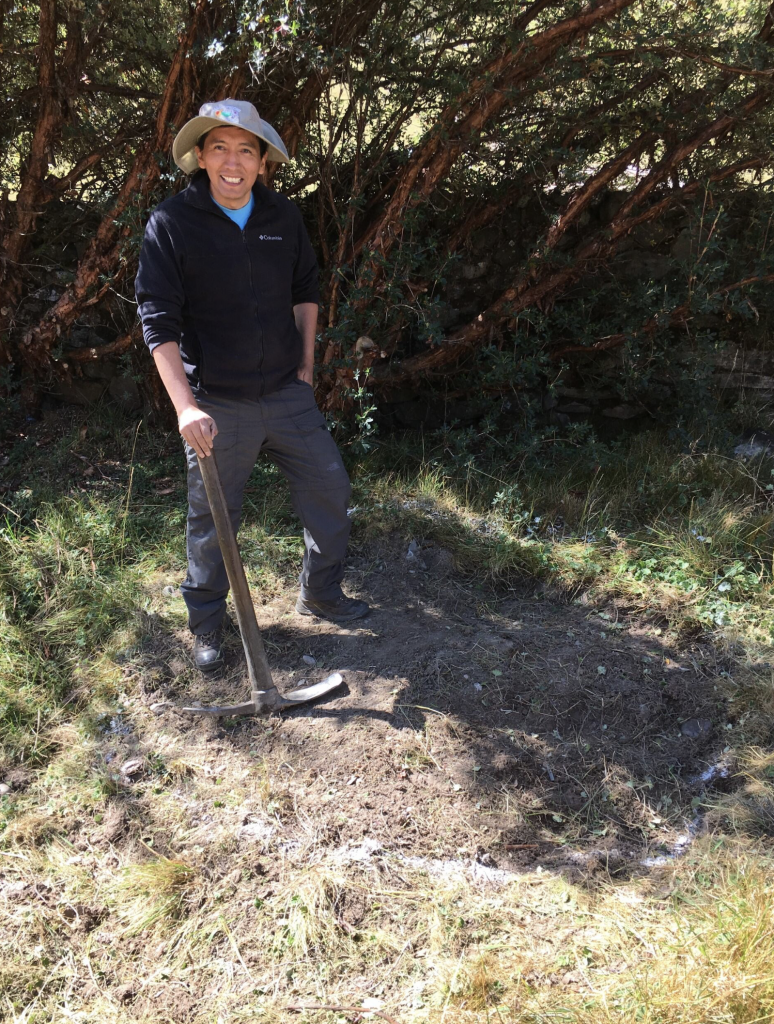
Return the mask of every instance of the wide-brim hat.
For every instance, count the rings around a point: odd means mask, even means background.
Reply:
[[[283,163],[289,162],[289,155],[281,138],[274,128],[267,122],[261,119],[255,106],[249,102],[230,99],[219,101],[206,103],[202,105],[197,116],[189,120],[175,137],[173,145],[173,157],[177,165],[186,173],[190,174],[198,169],[195,147],[202,135],[218,125],[224,125],[241,128],[255,135],[267,144],[267,160]]]

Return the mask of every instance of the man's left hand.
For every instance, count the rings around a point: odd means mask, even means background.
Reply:
[[[299,366],[297,369],[297,378],[313,387],[314,385],[313,381],[314,375],[313,367],[308,367]]]

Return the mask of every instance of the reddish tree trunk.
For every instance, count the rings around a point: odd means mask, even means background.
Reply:
[[[160,170],[155,153],[168,151],[171,144],[170,121],[178,126],[189,116],[192,99],[192,79],[186,72],[191,61],[190,51],[203,25],[210,0],[198,0],[186,33],[182,36],[168,74],[163,94],[157,110],[155,128],[152,137],[143,143],[109,213],[103,219],[78,265],[74,281],[38,324],[27,332],[22,343],[21,360],[26,367],[37,373],[51,364],[50,352],[61,333],[69,328],[87,306],[95,300],[95,289],[101,278],[110,277],[113,283],[119,278],[123,270],[120,259],[121,242],[129,231],[117,222],[130,204],[149,194],[157,182]],[[172,107],[179,92],[179,97],[175,113]]]
[[[20,185],[16,201],[6,212],[2,259],[0,263],[0,362],[7,364],[11,359],[8,331],[12,322],[14,309],[19,299],[22,278],[20,266],[40,213],[45,191],[45,181],[49,165],[49,153],[61,130],[62,116],[56,85],[55,55],[57,38],[57,23],[56,0],[40,0],[39,42],[37,53],[39,67],[38,80],[39,101],[38,114],[28,158],[22,171]]]
[[[607,227],[579,246],[570,265],[554,268],[545,256],[538,254],[531,276],[524,276],[470,323],[454,332],[441,346],[405,360],[397,366],[375,367],[372,378],[375,383],[398,384],[419,375],[440,371],[492,339],[502,325],[529,307],[544,307],[551,302],[593,265],[611,257],[621,240],[636,227],[661,215],[667,208],[696,194],[709,183],[721,181],[733,175],[764,165],[765,157],[752,157],[718,170],[706,178],[677,189],[639,214],[633,214],[630,201],[625,205]],[[662,161],[651,173],[662,178],[666,171]],[[752,102],[761,99],[757,94],[740,106],[749,110]],[[724,125],[729,114],[715,120],[715,125]],[[672,152],[686,152],[687,140]],[[707,133],[704,128],[693,137],[702,137]],[[744,116],[738,107],[738,117]]]
[[[377,283],[381,276],[381,264],[400,236],[406,211],[429,197],[454,164],[465,147],[507,107],[514,103],[515,91],[543,71],[563,47],[633,4],[636,0],[603,0],[595,6],[588,6],[578,13],[531,37],[514,50],[507,49],[485,65],[464,96],[444,111],[431,135],[410,159],[400,177],[389,201],[379,217],[358,240],[358,251],[368,247],[374,250],[375,256],[365,261],[360,277]],[[534,5],[534,14],[543,7]]]

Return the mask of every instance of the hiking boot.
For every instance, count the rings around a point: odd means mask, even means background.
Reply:
[[[196,635],[194,640],[193,655],[195,665],[203,673],[208,674],[216,672],[222,668],[224,662],[222,649],[224,640],[224,631],[222,626],[218,629],[202,634]]]
[[[370,607],[366,602],[340,594],[337,598],[326,600],[299,597],[295,607],[298,614],[306,616],[315,616],[339,623],[347,622],[365,617],[370,611]]]

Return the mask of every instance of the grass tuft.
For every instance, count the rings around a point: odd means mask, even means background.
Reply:
[[[179,860],[156,855],[154,859],[142,864],[130,865],[124,868],[115,888],[115,896],[119,913],[123,920],[128,935],[135,935],[150,930],[167,930],[178,923],[197,902],[197,891],[201,881],[199,873],[195,868]]]

